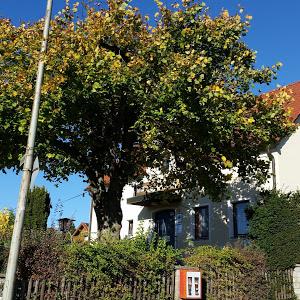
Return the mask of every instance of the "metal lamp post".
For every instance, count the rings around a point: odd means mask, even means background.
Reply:
[[[41,49],[41,57],[38,66],[34,100],[33,104],[31,120],[28,137],[24,163],[23,172],[19,195],[17,211],[16,212],[14,227],[11,243],[7,268],[3,294],[3,300],[13,300],[14,295],[15,275],[16,277],[17,264],[21,242],[25,211],[27,193],[30,186],[30,183],[32,171],[34,147],[37,125],[38,115],[40,103],[41,90],[44,71],[44,60],[43,55],[46,51],[49,32],[50,23],[52,8],[52,0],[47,0],[47,4],[44,29],[43,34],[43,39]]]

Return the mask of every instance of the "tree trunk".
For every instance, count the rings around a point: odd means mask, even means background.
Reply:
[[[94,203],[94,207],[97,220],[98,230],[98,239],[103,239],[111,237],[120,238],[120,234],[122,218],[121,201],[123,188],[126,183],[126,181],[121,178],[117,176],[110,176],[109,179],[109,183],[104,183],[102,179],[95,181],[90,180],[91,185],[87,188],[91,195]]]

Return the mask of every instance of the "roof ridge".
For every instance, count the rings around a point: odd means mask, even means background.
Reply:
[[[280,89],[285,88],[289,90],[291,90],[291,94],[293,101],[289,102],[286,108],[290,107],[292,109],[291,116],[294,122],[299,116],[300,114],[300,81],[297,81],[277,88],[264,93],[262,93],[259,95],[263,97],[266,96],[268,94],[274,95],[280,91]]]
[[[274,92],[280,89],[289,87],[299,84],[300,86],[300,80],[298,80],[298,81],[284,85],[283,85],[279,87],[275,87],[277,88],[268,91],[264,93],[262,93],[262,95],[265,94]]]
[[[291,83],[287,85],[284,86],[289,86],[297,84],[300,84],[300,80],[297,81],[292,83]]]

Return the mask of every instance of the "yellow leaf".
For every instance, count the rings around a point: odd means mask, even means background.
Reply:
[[[194,79],[196,75],[194,72],[191,72],[189,77],[192,79]]]
[[[232,168],[233,167],[233,163],[231,161],[227,160],[225,163],[225,166],[228,168]]]
[[[251,124],[255,122],[255,119],[252,117],[251,116],[248,120],[248,124]]]
[[[80,55],[76,53],[75,55],[74,53],[74,57],[77,61],[78,60],[80,59]]]
[[[229,17],[229,13],[228,10],[224,10],[222,14],[222,15],[224,18],[228,18]]]
[[[120,68],[121,66],[121,65],[120,61],[114,61],[113,66],[115,68]]]

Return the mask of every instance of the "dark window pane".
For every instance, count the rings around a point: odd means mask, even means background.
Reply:
[[[133,220],[129,220],[128,223],[128,234],[129,236],[133,235]]]
[[[209,237],[209,210],[208,206],[201,206],[203,207],[199,207],[195,208],[195,239],[208,239]]]
[[[158,235],[159,236],[166,240],[167,244],[174,246],[175,240],[175,214],[174,210],[166,210],[158,212],[155,215],[155,230]]]
[[[235,237],[242,236],[246,236],[248,233],[248,221],[246,213],[246,210],[249,205],[249,201],[245,201],[241,202],[238,202],[233,204],[234,227],[234,235]]]

